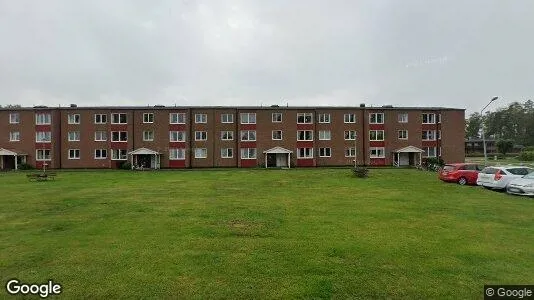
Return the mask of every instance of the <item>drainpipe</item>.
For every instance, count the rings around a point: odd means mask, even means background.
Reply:
[[[188,119],[189,125],[188,140],[189,148],[188,146],[189,151],[188,156],[189,164],[188,168],[192,168],[192,157],[193,153],[192,146],[192,141],[193,137],[192,130],[192,110],[190,106],[188,109]]]

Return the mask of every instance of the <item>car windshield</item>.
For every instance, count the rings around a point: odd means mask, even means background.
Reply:
[[[443,171],[451,171],[455,170],[455,167],[451,165],[445,165],[443,169]]]
[[[495,174],[497,171],[497,169],[491,167],[488,167],[484,168],[481,172],[481,173],[488,174]]]
[[[523,178],[528,179],[534,179],[534,172],[528,174],[524,176],[523,177]]]
[[[508,172],[514,175],[526,175],[530,173],[532,171],[527,168],[510,168],[506,169]]]

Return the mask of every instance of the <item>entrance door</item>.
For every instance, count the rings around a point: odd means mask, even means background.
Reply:
[[[276,166],[279,167],[286,167],[288,166],[287,161],[287,154],[283,153],[279,153],[277,154],[276,155]]]
[[[3,155],[5,156],[0,156],[2,161],[0,165],[1,169],[4,170],[11,170],[15,168],[15,157],[10,155]]]
[[[265,167],[276,167],[277,165],[277,155],[272,153],[268,153],[267,156],[267,166]]]
[[[406,166],[410,165],[410,159],[411,153],[399,153],[399,165],[402,166]]]
[[[152,155],[146,154],[139,154],[141,155],[137,155],[137,163],[138,167],[147,168],[151,168],[153,167],[152,162]]]
[[[415,166],[415,153],[409,153],[409,165],[414,166]]]

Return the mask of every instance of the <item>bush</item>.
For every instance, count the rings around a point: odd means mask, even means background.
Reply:
[[[126,170],[131,170],[132,168],[132,166],[130,162],[123,162],[120,166],[121,169]]]
[[[426,165],[432,165],[430,164],[442,166],[444,165],[444,162],[442,158],[432,157],[428,157],[430,158],[426,158],[425,161]]]
[[[534,146],[528,146],[526,147],[525,147],[521,150],[527,152],[534,151]]]
[[[25,163],[21,164],[18,167],[19,170],[31,170],[35,168],[32,165]]]
[[[369,169],[365,167],[354,167],[353,169],[352,167],[352,172],[355,177],[364,178],[368,177]]]
[[[518,160],[527,161],[534,161],[534,151],[524,151],[520,153],[518,157],[520,159]]]

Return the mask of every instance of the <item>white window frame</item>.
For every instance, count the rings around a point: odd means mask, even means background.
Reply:
[[[128,132],[126,131],[111,131],[111,142],[128,142]],[[115,134],[113,133],[118,133],[118,140],[115,140],[113,135]],[[125,138],[123,141],[123,134],[125,134]]]
[[[319,157],[323,157],[323,158],[327,157],[331,157],[331,147],[323,147],[319,148]],[[325,152],[327,152],[326,150],[328,149],[328,153]]]
[[[426,157],[437,157],[437,150],[436,148],[438,147],[433,146],[435,147],[424,147],[423,150],[425,151],[423,156]],[[430,149],[433,149],[433,155],[430,155]]]
[[[351,140],[351,141],[356,139],[356,131],[354,130],[345,130],[344,133],[344,140]]]
[[[197,159],[206,159],[207,157],[207,148],[194,148],[194,158]]]
[[[297,133],[297,141],[313,141],[314,139],[314,134],[313,130],[298,130]],[[303,138],[301,138],[301,133],[303,133]]]
[[[385,139],[385,134],[384,130],[370,130],[369,133],[369,140],[372,141],[384,141]],[[379,133],[381,133],[382,137],[382,139],[379,139]],[[373,133],[375,133],[375,139],[372,138]]]
[[[80,124],[80,120],[81,120],[80,114],[68,114],[68,124]]]
[[[185,160],[185,148],[170,148],[169,151],[169,160]]]
[[[195,131],[195,141],[207,141],[208,135],[207,131]]]
[[[313,113],[297,113],[297,124],[313,124]],[[301,118],[302,118],[302,121],[298,120]],[[310,120],[309,121],[309,122],[306,121]]]
[[[243,141],[256,141],[257,139],[256,131],[254,130],[242,130],[240,133],[240,140]]]
[[[203,113],[197,113],[199,114],[195,114],[195,123],[198,124],[206,124],[207,122],[207,114]]]
[[[437,130],[436,133],[436,140],[441,140],[441,130]]]
[[[221,140],[224,141],[230,141],[234,140],[234,131],[221,131]]]
[[[39,131],[37,132],[36,133],[36,143],[50,143],[52,138],[52,135],[50,131]]]
[[[169,131],[169,141],[172,142],[185,142],[186,140],[186,132],[184,131]]]
[[[234,114],[228,113],[225,113],[221,114],[221,123],[226,124],[230,124],[234,123]]]
[[[385,147],[370,147],[369,150],[369,157],[372,158],[385,158]],[[373,151],[375,151],[375,154],[373,154]]]
[[[94,141],[99,142],[107,141],[108,140],[107,131],[95,131],[94,134]]]
[[[344,123],[356,123],[356,115],[353,113],[348,113],[344,114]]]
[[[107,122],[107,114],[94,114],[94,124],[106,124]],[[99,119],[101,120],[96,120]]]
[[[256,113],[240,113],[240,123],[243,124],[256,124]]]
[[[20,122],[20,113],[10,113],[9,116],[9,124],[19,124]]]
[[[226,159],[233,158],[233,148],[221,148],[221,158]]]
[[[310,147],[304,147],[300,148],[297,148],[297,158],[300,159],[313,159],[313,152],[314,148]],[[302,151],[303,153],[300,152]]]
[[[246,159],[256,159],[257,157],[257,149],[255,148],[241,148],[240,151],[241,155],[241,159],[245,160]]]
[[[272,123],[279,123],[283,122],[283,117],[282,113],[276,112],[274,113],[272,113]]]
[[[272,130],[272,140],[283,140],[283,131],[281,130]],[[276,136],[275,137],[275,133],[279,133],[278,132],[280,133],[278,139],[278,135]]]
[[[118,161],[122,161],[127,160],[127,150],[125,149],[111,149],[111,160]],[[115,155],[116,154],[118,155]]]
[[[346,147],[345,150],[345,157],[348,158],[357,156],[355,154],[355,147]]]
[[[111,113],[111,124],[128,124],[128,117],[126,113]],[[119,119],[118,120],[118,122],[115,122],[115,118]],[[124,122],[122,122],[122,117],[124,117]]]
[[[423,113],[422,116],[422,124],[436,124],[436,114],[434,113]],[[427,120],[425,122],[425,115]]]
[[[421,140],[424,141],[436,141],[436,130],[423,130],[422,133]],[[426,138],[425,136],[426,133]]]
[[[440,124],[441,124],[441,119],[442,115],[440,112],[437,116],[437,123]]]
[[[403,140],[407,140],[408,138],[408,130],[404,129],[400,130],[398,130],[398,139]],[[405,134],[400,134],[403,133]]]
[[[318,114],[318,123],[325,124],[329,124],[331,121],[331,117],[330,113],[322,113]]]
[[[51,153],[52,155],[51,149],[37,149],[36,152],[36,161],[51,161]],[[42,153],[42,155],[39,155],[39,153]],[[48,153],[48,155],[45,154]]]
[[[321,140],[331,140],[331,131],[329,130],[319,130],[318,133],[318,139]]]
[[[384,124],[384,120],[385,118],[384,113],[369,113],[369,124]],[[379,115],[381,118],[380,122],[379,119]],[[374,121],[373,119],[374,116]]]
[[[145,130],[147,131],[143,131],[143,141],[147,141],[149,142],[154,141],[154,131],[152,130]]]
[[[50,125],[51,123],[51,114],[49,113],[37,113],[35,114],[36,120],[36,125]]]
[[[99,160],[103,159],[107,159],[107,149],[95,149],[94,152],[94,159]],[[97,154],[98,152],[98,156]]]
[[[80,149],[69,149],[68,152],[68,159],[71,160],[79,160],[80,158]]]
[[[185,124],[186,122],[186,114],[184,113],[169,113],[169,124]]]
[[[80,141],[80,137],[81,135],[80,131],[69,131],[68,134],[68,141],[71,142],[78,142]]]
[[[154,123],[154,113],[143,113],[143,123],[148,124]]]
[[[12,131],[11,133],[10,131],[9,140],[11,142],[19,142],[20,140],[20,132],[18,131]]]
[[[408,113],[398,113],[398,123],[408,123],[409,121]]]

